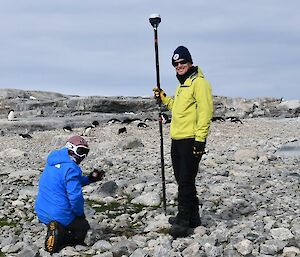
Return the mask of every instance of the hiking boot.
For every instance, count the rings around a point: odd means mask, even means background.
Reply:
[[[201,221],[200,217],[199,212],[195,212],[194,214],[193,212],[190,218],[190,222],[189,224],[191,228],[195,228],[201,225]]]
[[[190,226],[191,228],[195,228],[201,225],[201,221],[199,213],[199,201],[197,197],[196,197],[194,201],[194,203],[191,209],[190,222]]]
[[[189,227],[191,228],[195,228],[201,225],[201,221],[200,217],[199,212],[194,212],[193,214],[192,212],[189,222]],[[176,216],[170,216],[168,220],[169,224],[173,225],[174,224],[178,223],[178,217]]]
[[[191,228],[189,226],[189,221],[187,220],[181,220],[181,221],[177,223],[179,224],[175,223],[174,223],[170,229],[170,235],[175,239],[179,237],[186,237],[191,234]]]
[[[59,230],[58,226],[59,226],[58,222],[54,221],[51,221],[47,226],[48,228],[46,237],[45,242],[45,250],[51,254],[52,254],[59,251],[59,245],[58,240],[59,234]]]

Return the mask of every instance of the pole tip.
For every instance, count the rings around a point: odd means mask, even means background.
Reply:
[[[151,14],[149,17],[149,19],[152,18],[160,18],[160,14],[154,13],[155,14]]]
[[[151,25],[155,28],[157,28],[160,22],[161,22],[161,18],[159,14],[151,14],[149,17],[149,21]]]

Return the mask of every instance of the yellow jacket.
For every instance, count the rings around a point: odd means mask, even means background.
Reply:
[[[210,83],[204,79],[204,75],[198,66],[198,71],[185,80],[184,84],[179,84],[176,89],[174,99],[168,96],[164,97],[162,101],[172,113],[172,117],[170,131],[171,138],[175,140],[189,138],[195,138],[195,141],[204,142],[207,137],[213,112],[213,103]]]

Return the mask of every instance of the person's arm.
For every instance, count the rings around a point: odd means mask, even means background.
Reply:
[[[205,142],[208,135],[208,133],[211,121],[213,114],[213,100],[212,96],[211,87],[208,81],[204,79],[199,79],[201,80],[195,81],[194,96],[196,100],[197,106],[197,122],[195,132],[195,140],[199,142]]]
[[[83,176],[82,174],[81,179],[81,185],[84,186],[85,186],[90,184],[89,177],[90,176]]]
[[[66,187],[67,195],[71,208],[73,212],[76,216],[84,216],[84,202],[82,190],[81,171],[76,169],[70,168],[66,174]]]
[[[162,103],[170,110],[172,110],[174,99],[168,96],[166,96],[162,99]]]

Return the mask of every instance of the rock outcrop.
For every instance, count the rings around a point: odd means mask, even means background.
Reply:
[[[13,89],[0,89],[0,117],[5,118],[9,110],[12,109],[19,113],[19,117],[37,117],[44,116],[51,117],[74,116],[96,113],[126,113],[131,112],[136,114],[143,113],[150,113],[157,110],[157,105],[155,100],[151,97],[120,97],[87,96],[87,97],[72,95],[65,95],[57,93],[38,91],[28,91]],[[300,116],[300,100],[296,100],[284,101],[283,99],[269,98],[246,99],[242,98],[234,98],[214,96],[214,104],[215,116],[230,117],[232,116],[240,118],[265,117],[286,117],[291,118]]]

